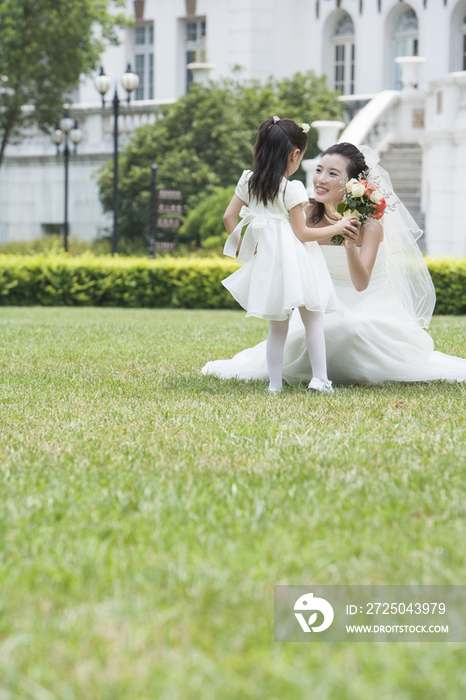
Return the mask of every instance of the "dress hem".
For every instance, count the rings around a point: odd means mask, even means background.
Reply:
[[[330,299],[325,306],[320,305],[312,307],[308,306],[305,301],[301,299],[291,303],[282,309],[281,313],[273,314],[268,314],[260,311],[248,309],[246,300],[235,293],[225,284],[225,280],[222,280],[222,283],[241,307],[247,312],[246,317],[252,316],[263,320],[272,321],[282,321],[287,320],[295,308],[305,307],[309,311],[323,313],[333,313],[341,311],[341,305],[335,305]]]

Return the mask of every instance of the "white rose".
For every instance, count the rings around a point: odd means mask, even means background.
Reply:
[[[373,190],[375,191],[371,192],[370,197],[369,197],[371,202],[377,205],[381,202],[383,197],[381,192],[377,191],[379,190]]]
[[[359,197],[363,196],[365,191],[365,187],[361,183],[356,180],[355,179],[353,184],[352,182],[350,189],[346,188],[353,197]]]
[[[352,187],[356,184],[358,184],[358,180],[354,178],[351,178],[346,184],[346,189],[348,193],[351,193],[352,191]]]

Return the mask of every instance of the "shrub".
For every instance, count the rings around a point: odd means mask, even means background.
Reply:
[[[223,215],[229,203],[235,192],[235,186],[224,188],[215,188],[214,192],[210,195],[203,197],[195,207],[191,210],[179,232],[181,242],[189,242],[194,241],[197,245],[202,247],[207,250],[216,250],[220,253],[228,235],[223,224]]]
[[[466,259],[440,258],[426,258],[427,265],[431,274],[436,292],[437,298],[435,313],[441,315],[462,315],[466,313]]]
[[[206,258],[173,258],[165,257],[154,260],[143,258],[124,258],[86,255],[73,257],[52,254],[31,256],[0,255],[0,305],[88,306],[192,308],[240,308],[220,282],[238,267],[235,261],[218,257]],[[435,285],[437,296],[436,314],[462,315],[466,313],[466,260],[446,259],[426,259]]]
[[[0,244],[0,255],[35,255],[40,253],[47,254],[60,254],[64,252],[63,247],[63,237],[58,235],[46,235],[38,238],[29,240],[13,241]],[[98,255],[111,254],[111,239],[104,238],[88,241],[71,237],[68,242],[69,252],[69,256],[82,255],[86,253],[90,253]]]
[[[155,261],[142,258],[121,258],[85,256],[72,258],[62,255],[12,256],[0,255],[0,305],[89,306],[199,308],[239,308],[220,281],[238,267],[234,262],[215,258],[207,259],[165,258]]]

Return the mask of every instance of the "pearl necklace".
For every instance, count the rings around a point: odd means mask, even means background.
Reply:
[[[331,219],[330,216],[329,218],[325,212],[324,211],[324,216],[327,221],[331,224],[333,225],[337,223],[340,219]]]

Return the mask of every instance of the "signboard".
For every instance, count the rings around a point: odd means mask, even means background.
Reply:
[[[156,223],[157,228],[172,229],[179,229],[182,225],[183,222],[179,219],[171,218],[165,217],[167,218],[157,218]]]
[[[157,251],[161,252],[163,251],[167,251],[171,252],[175,250],[177,245],[176,241],[155,241],[154,244],[154,250]]]
[[[173,189],[161,189],[157,190],[157,165],[152,165],[151,191],[151,203],[149,247],[149,257],[154,258],[156,252],[171,252],[177,249],[177,240],[167,241],[156,239],[160,237],[176,238],[178,229],[182,226],[183,222],[179,217],[184,215],[184,207],[182,201],[184,198],[184,194],[181,190]]]
[[[160,203],[157,207],[157,213],[162,214],[169,214],[184,215],[184,208],[182,204],[166,203]]]
[[[158,198],[168,200],[181,200],[184,198],[184,194],[182,191],[173,189],[162,189],[158,191]]]

